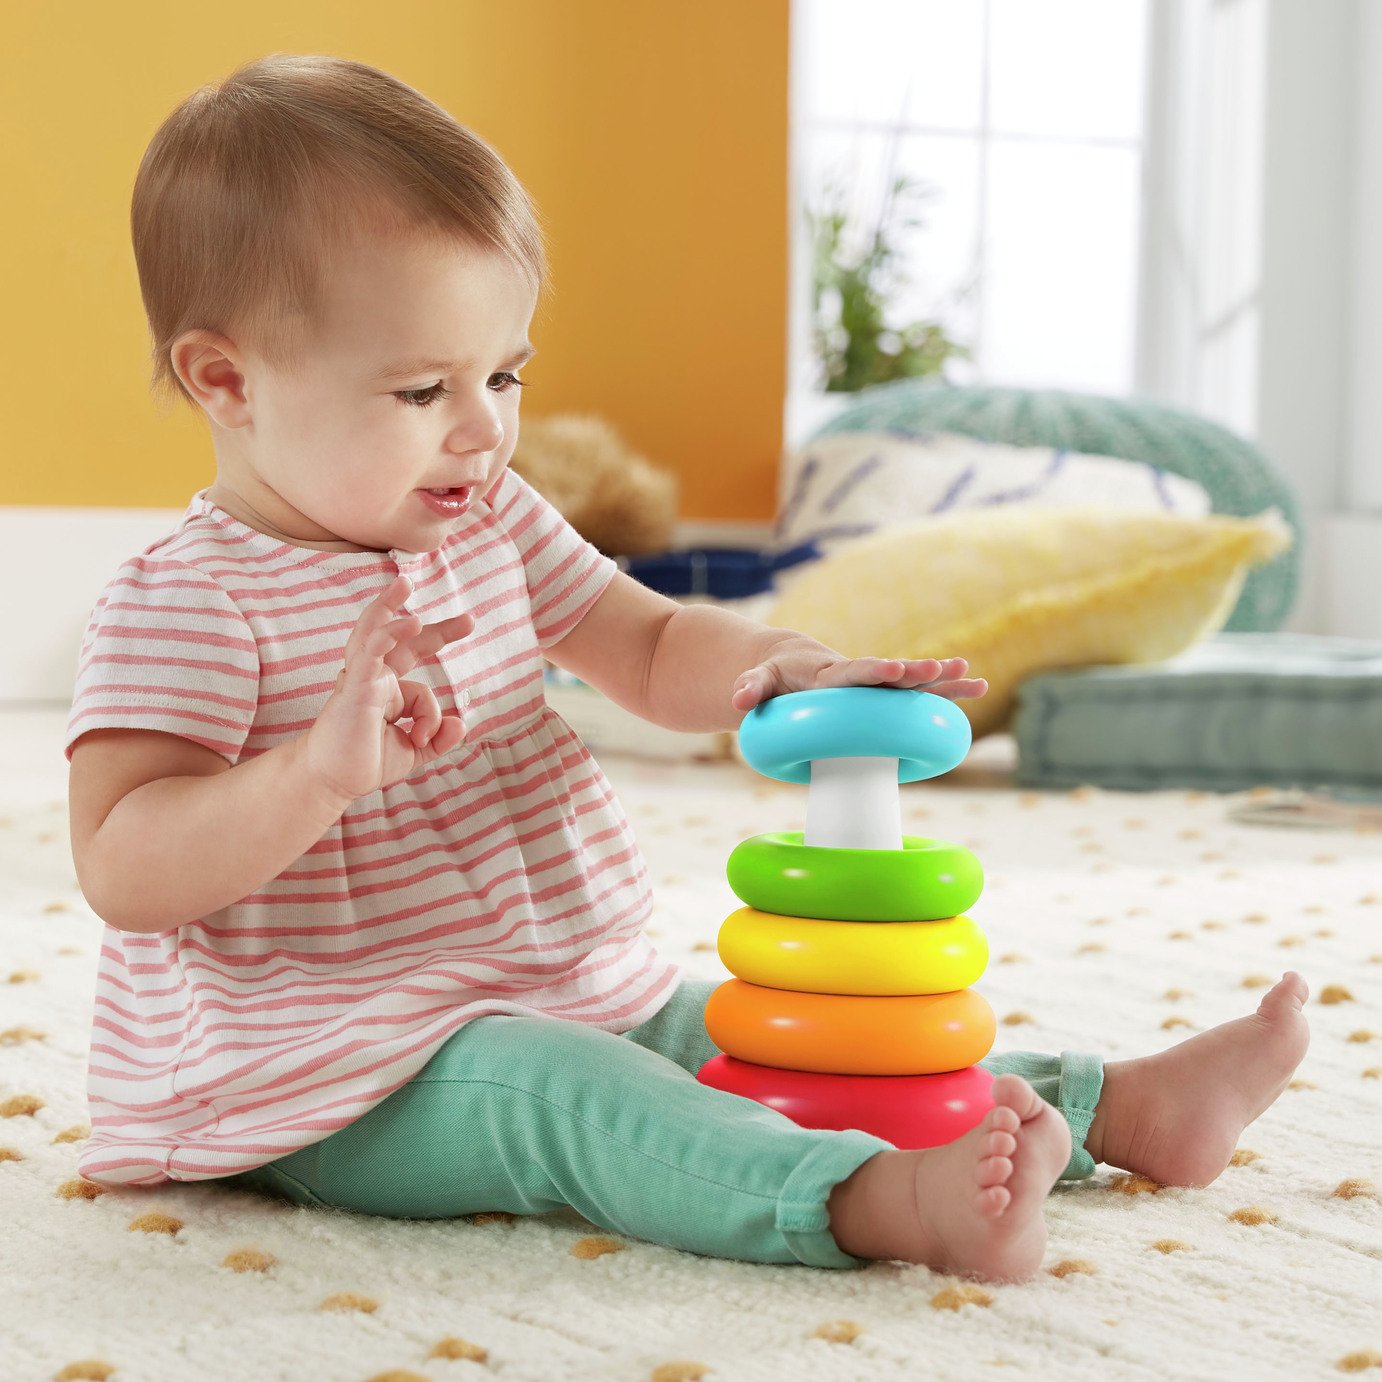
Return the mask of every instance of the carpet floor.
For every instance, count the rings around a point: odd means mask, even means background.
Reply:
[[[874,1263],[856,1272],[711,1259],[607,1234],[572,1213],[408,1223],[300,1207],[207,1183],[90,1192],[74,1169],[87,1118],[83,1083],[100,925],[76,888],[67,836],[61,707],[4,711],[0,723],[0,1197],[6,1221],[0,1264],[0,1378],[45,1380],[379,1382],[481,1378],[757,1382],[891,1378],[1306,1379],[1382,1369],[1382,1208],[1378,1196],[1382,1106],[1382,835],[1355,829],[1291,830],[1233,823],[1230,798],[1195,793],[1021,792],[1009,784],[1010,742],[988,739],[946,780],[902,788],[905,829],[967,843],[982,860],[989,884],[971,914],[989,935],[991,964],[976,986],[998,1014],[997,1049],[1089,1050],[1114,1059],[1149,1053],[1256,1007],[1264,987],[1290,967],[1308,980],[1312,1046],[1290,1089],[1242,1136],[1235,1162],[1206,1190],[1164,1189],[1103,1167],[1093,1179],[1056,1188],[1045,1203],[1051,1239],[1042,1272],[1030,1284],[980,1287],[902,1263]],[[724,859],[744,836],[803,827],[806,790],[766,781],[735,761],[674,764],[607,756],[604,766],[629,815],[653,875],[658,902],[650,934],[694,978],[729,978],[714,949],[720,921],[738,905],[724,879]]]

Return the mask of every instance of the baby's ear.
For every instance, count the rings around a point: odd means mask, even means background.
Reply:
[[[191,395],[216,423],[227,428],[238,428],[250,421],[248,383],[240,351],[228,337],[202,329],[195,329],[180,336],[170,349],[170,363]]]

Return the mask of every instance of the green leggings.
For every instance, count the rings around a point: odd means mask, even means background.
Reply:
[[[620,1035],[563,1019],[492,1015],[470,1020],[440,1048],[418,1074],[358,1120],[309,1146],[226,1181],[305,1202],[395,1218],[447,1218],[497,1210],[528,1216],[570,1206],[592,1223],[620,1234],[706,1255],[756,1262],[856,1268],[868,1261],[841,1251],[828,1230],[827,1198],[834,1186],[891,1143],[862,1131],[807,1130],[767,1106],[699,1084],[693,1073],[718,1052],[704,1029],[704,1004],[720,981],[683,980],[669,1003],[643,1025]],[[987,1070],[1020,1074],[1069,1121],[1075,1151],[1061,1179],[1082,1179],[1095,1169],[1083,1145],[1102,1084],[1103,1062],[1099,1057],[1066,1051],[1060,1056],[1021,1052],[984,1059]]]

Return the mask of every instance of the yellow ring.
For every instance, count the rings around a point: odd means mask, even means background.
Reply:
[[[966,915],[935,921],[851,922],[785,916],[744,907],[730,914],[719,931],[718,952],[728,971],[747,982],[776,989],[846,995],[910,995],[949,992],[970,987],[985,971],[989,954],[985,933]]]

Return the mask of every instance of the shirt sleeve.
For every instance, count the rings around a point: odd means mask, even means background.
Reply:
[[[523,563],[538,646],[549,647],[570,632],[603,592],[618,570],[616,563],[578,533],[553,505],[508,467],[488,496],[493,513],[517,549]]]
[[[64,748],[69,763],[75,742],[83,733],[100,727],[163,731],[191,739],[236,762],[253,723],[257,707],[260,670],[256,644],[246,619],[216,580],[186,563],[145,553],[124,563],[106,586],[93,611],[82,641]]]

